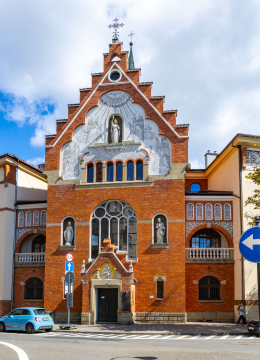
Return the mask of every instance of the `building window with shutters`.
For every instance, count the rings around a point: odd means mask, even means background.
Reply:
[[[222,220],[222,208],[221,204],[215,204],[214,209],[215,216],[215,220]]]
[[[218,279],[214,277],[210,276],[207,276],[200,279],[199,284],[199,300],[221,300],[220,293],[220,283]]]
[[[194,220],[194,205],[192,204],[187,204],[186,207],[186,216],[187,220]]]
[[[40,219],[40,224],[44,226],[46,226],[46,218],[47,214],[46,210],[42,210],[41,212]]]
[[[231,220],[231,205],[227,203],[224,205],[224,220]]]
[[[196,220],[203,220],[203,208],[202,204],[196,204]]]
[[[108,163],[107,166],[107,181],[109,182],[113,182],[113,163]]]
[[[30,211],[27,211],[26,213],[25,226],[29,227],[30,225],[31,227],[31,221],[32,215]]]
[[[39,212],[38,211],[34,211],[33,214],[33,226],[39,226]]]
[[[18,227],[23,227],[24,225],[24,213],[23,212],[19,212],[18,217]]]
[[[132,161],[129,161],[127,164],[127,180],[131,180],[130,181],[134,179],[134,165]]]
[[[213,220],[213,209],[212,204],[206,204],[205,207],[205,220]]]
[[[118,181],[122,181],[123,177],[123,167],[122,162],[117,162],[116,167],[116,180]]]
[[[143,180],[143,162],[140,160],[138,160],[136,164],[136,179],[139,180]]]

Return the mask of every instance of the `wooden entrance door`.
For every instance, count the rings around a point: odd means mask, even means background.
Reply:
[[[97,321],[100,322],[117,322],[118,298],[118,290],[117,288],[113,288],[109,289],[98,288],[98,317]]]

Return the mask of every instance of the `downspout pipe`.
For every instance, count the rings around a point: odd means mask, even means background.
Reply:
[[[16,227],[17,209],[17,187],[18,173],[18,169],[16,166],[16,175],[15,194],[15,201],[14,206],[15,210],[14,215],[14,231],[13,250],[13,254],[12,273],[12,278],[11,295],[11,311],[13,310],[14,294],[14,279],[15,261],[15,257],[16,239]]]

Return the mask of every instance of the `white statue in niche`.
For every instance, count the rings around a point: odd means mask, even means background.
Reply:
[[[104,279],[112,279],[112,271],[107,263],[102,270],[101,274],[101,278]]]
[[[120,134],[120,127],[117,121],[113,115],[111,123],[111,127],[110,131],[111,133],[111,137],[112,143],[117,143],[119,142]]]
[[[74,231],[70,221],[69,221],[67,226],[64,232],[65,246],[71,246],[73,242]]]
[[[157,221],[156,228],[156,239],[158,244],[162,244],[164,243],[165,231],[165,226],[163,222],[162,223],[160,216]]]

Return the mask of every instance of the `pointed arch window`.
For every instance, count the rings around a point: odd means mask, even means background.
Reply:
[[[109,182],[113,182],[113,163],[109,162],[111,163],[108,163],[107,168],[107,181]]]
[[[23,227],[24,225],[24,213],[23,212],[19,212],[18,217],[18,227]]]
[[[40,219],[40,224],[44,226],[46,226],[46,218],[47,214],[46,210],[42,210],[41,212]]]
[[[31,226],[31,221],[32,215],[30,211],[27,211],[26,213],[25,226]]]
[[[118,181],[122,181],[123,177],[123,166],[122,162],[117,162],[116,167],[116,180]]]
[[[139,180],[143,180],[143,162],[140,160],[138,160],[136,164],[136,179]]]
[[[91,221],[91,258],[93,259],[97,257],[100,252],[100,249],[103,244],[103,240],[107,238],[111,238],[111,242],[119,252],[120,251],[127,253],[129,259],[137,259],[137,218],[134,209],[128,204],[122,201],[114,200],[105,202],[100,205],[94,210]]]
[[[93,183],[94,177],[94,169],[93,164],[88,164],[87,169],[87,182],[89,183]]]
[[[134,179],[134,166],[133,161],[129,161],[127,164],[127,180],[131,180],[130,181]]]
[[[214,206],[215,220],[222,220],[222,208],[221,204],[215,204]]]
[[[205,207],[205,220],[213,220],[213,208],[212,204],[206,204]]]
[[[191,204],[187,204],[186,209],[186,216],[187,220],[194,220],[194,205],[190,203]]]
[[[38,211],[34,211],[33,214],[33,226],[39,226],[39,212]]]
[[[103,168],[103,166],[101,162],[98,162],[96,165],[96,182],[102,182]]]
[[[224,205],[224,220],[231,220],[231,205],[227,203]]]
[[[196,220],[203,220],[203,208],[202,204],[196,204]]]

